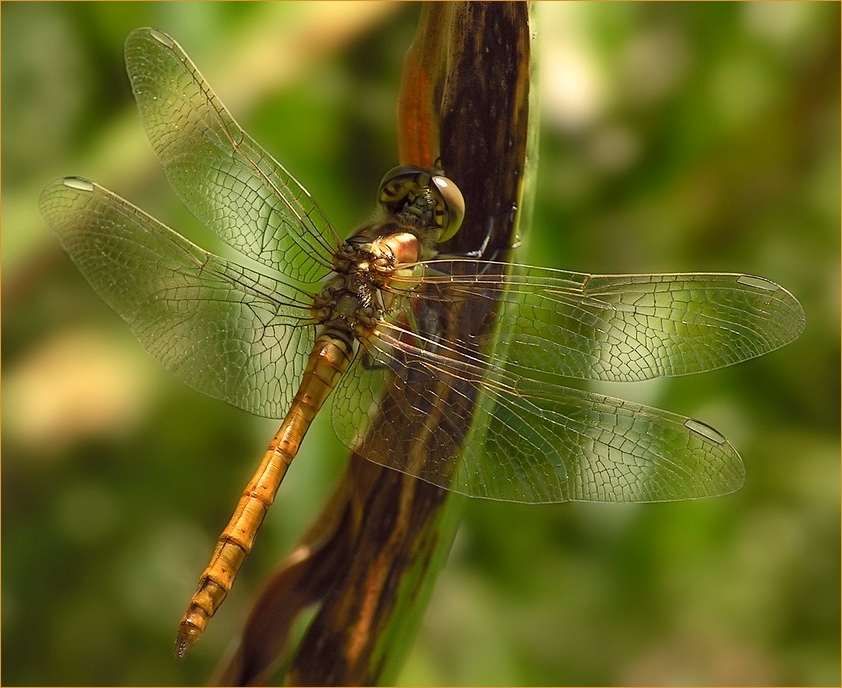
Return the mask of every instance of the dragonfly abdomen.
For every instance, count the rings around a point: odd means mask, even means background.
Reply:
[[[346,371],[354,357],[355,344],[344,328],[326,327],[317,339],[308,360],[301,383],[288,413],[275,436],[270,443],[258,468],[243,492],[233,515],[218,541],[210,562],[200,577],[198,586],[180,623],[174,651],[181,658],[202,634],[209,620],[222,603],[233,585],[234,580],[252,547],[259,529],[273,501],[290,464],[298,452],[301,443],[315,416],[342,375]]]

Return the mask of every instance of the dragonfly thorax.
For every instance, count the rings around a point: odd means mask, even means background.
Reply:
[[[364,338],[372,332],[385,308],[379,291],[384,287],[390,273],[389,269],[378,265],[374,255],[368,251],[347,245],[337,253],[341,253],[335,274],[326,283],[321,294],[315,297],[312,310],[313,316],[323,332],[328,329],[344,332],[344,339],[357,339]]]
[[[333,257],[334,275],[326,284],[321,294],[314,298],[312,313],[322,332],[333,331],[347,341],[352,339],[365,340],[374,332],[379,320],[393,309],[397,293],[414,289],[416,273],[422,271],[419,261],[430,260],[438,254],[438,243],[452,236],[458,229],[464,215],[464,202],[457,186],[444,177],[416,167],[400,167],[392,170],[383,178],[378,195],[378,215],[374,221],[356,231],[336,252]]]

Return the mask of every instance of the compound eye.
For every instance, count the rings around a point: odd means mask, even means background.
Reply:
[[[380,184],[378,195],[378,201],[391,214],[399,212],[406,203],[411,201],[421,188],[429,186],[431,174],[421,168],[410,166],[399,166],[388,171],[384,176]]]
[[[457,185],[449,179],[443,176],[433,176],[433,181],[441,196],[444,202],[447,213],[447,224],[443,227],[439,242],[443,242],[454,236],[459,229],[465,216],[465,202],[462,194]]]

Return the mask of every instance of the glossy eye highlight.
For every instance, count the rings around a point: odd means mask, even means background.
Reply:
[[[442,176],[434,176],[433,181],[443,200],[447,211],[447,223],[443,229],[442,234],[439,239],[440,242],[446,241],[456,234],[460,227],[465,215],[465,203],[464,198],[460,190],[456,184],[446,177]]]

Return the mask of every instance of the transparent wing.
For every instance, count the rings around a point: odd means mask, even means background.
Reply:
[[[312,283],[324,277],[331,269],[331,258],[340,240],[330,223],[304,188],[236,123],[179,45],[167,35],[154,29],[145,28],[134,31],[127,40],[125,52],[128,72],[146,132],[175,192],[196,217],[233,248],[299,282]]]
[[[468,260],[437,260],[424,263],[426,274],[421,281],[427,288],[418,292],[420,298],[432,298],[448,304],[469,300],[500,299],[500,310],[487,314],[482,337],[465,336],[453,346],[459,355],[501,367],[504,359],[491,353],[490,343],[496,338],[510,368],[525,374],[539,373],[573,378],[612,381],[637,381],[662,376],[675,376],[711,370],[756,357],[780,347],[797,338],[804,329],[805,315],[798,301],[782,287],[763,278],[738,274],[708,274],[594,275],[514,265],[508,275],[494,274],[503,270],[502,265]]]
[[[603,276],[517,266],[504,276],[505,265],[465,260],[439,260],[423,263],[424,275],[413,282],[395,276],[401,309],[379,325],[359,361],[342,382],[334,402],[334,426],[339,437],[369,459],[469,496],[524,502],[591,501],[664,501],[712,496],[737,490],[745,479],[740,457],[722,435],[703,423],[660,410],[559,385],[554,377],[629,381],[712,370],[760,355],[794,340],[804,328],[804,313],[796,299],[782,288],[762,278],[733,274],[694,274]],[[484,307],[499,299],[500,311]]]
[[[310,316],[307,295],[284,283],[207,253],[136,207],[98,185],[79,178],[64,178],[45,188],[39,203],[43,218],[92,286],[127,322],[144,347],[178,378],[200,391],[256,414],[276,418],[285,416],[314,340],[314,328]]]
[[[340,438],[366,458],[453,491],[474,497],[529,503],[577,501],[647,502],[699,498],[729,493],[741,487],[744,479],[743,465],[736,451],[718,432],[700,422],[646,406],[514,375],[447,358],[454,353],[427,341],[437,354],[413,344],[418,335],[384,325],[378,338],[369,341],[367,351],[341,381],[334,400],[334,427]]]

